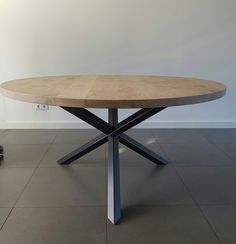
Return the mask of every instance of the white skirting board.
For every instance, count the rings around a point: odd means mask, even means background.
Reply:
[[[77,121],[79,122],[73,121],[0,121],[0,129],[79,129],[92,128],[91,126],[86,123],[82,121]],[[236,121],[144,121],[144,122],[137,126],[136,128],[236,128]]]

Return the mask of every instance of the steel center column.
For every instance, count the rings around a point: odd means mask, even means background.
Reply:
[[[108,162],[107,168],[108,166],[107,183],[107,189],[108,199],[107,197],[108,205],[107,209],[108,213],[108,217],[110,221],[114,224],[116,224],[119,220],[121,216],[120,201],[120,175],[119,170],[120,172],[119,165],[119,136],[114,133],[113,133],[108,136]],[[108,120],[109,124],[115,127],[118,123],[118,110],[116,109],[109,109],[108,112]]]

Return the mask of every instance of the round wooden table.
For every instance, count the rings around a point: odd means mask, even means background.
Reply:
[[[116,224],[119,220],[121,216],[120,203],[120,187],[119,164],[119,142],[130,148],[158,165],[164,165],[168,162],[159,155],[128,136],[124,132],[148,118],[170,106],[184,105],[205,102],[219,98],[225,95],[226,88],[223,84],[212,81],[191,78],[175,77],[147,76],[123,76],[100,75],[96,76],[66,76],[30,78],[5,82],[0,87],[1,93],[11,98],[21,101],[59,106],[65,110],[88,123],[102,132],[101,134],[91,141],[58,160],[58,164],[69,164],[79,158],[103,144],[108,142],[108,188],[107,192],[108,210],[108,217],[112,223]],[[142,108],[121,122],[118,122],[118,108]],[[86,109],[87,108],[108,108],[108,123]]]

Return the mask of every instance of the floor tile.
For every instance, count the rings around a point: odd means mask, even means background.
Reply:
[[[86,143],[101,133],[98,130],[94,129],[65,129],[59,131],[55,139],[54,144],[75,144],[78,146],[80,146]]]
[[[70,144],[52,144],[49,148],[49,149],[40,163],[39,167],[62,167],[57,163],[57,159],[58,160],[67,154],[78,148],[78,145]],[[98,148],[85,155],[79,159],[71,163],[70,166],[79,166],[81,165],[86,166],[88,165],[105,166],[106,160],[106,156],[105,145],[103,145]]]
[[[200,134],[204,135],[206,138],[212,142],[227,142],[236,143],[236,128],[221,128],[223,129],[216,128],[218,129],[196,129],[199,133]]]
[[[5,221],[11,210],[11,208],[0,208],[0,230]]]
[[[154,207],[139,207],[135,208],[133,207],[125,210],[123,214],[123,219],[119,225],[115,226],[109,223],[108,224],[108,244],[124,244],[128,243],[137,244],[158,243],[165,244],[182,244],[186,243],[197,244],[220,244],[207,222],[204,218],[201,213],[196,207],[186,206],[156,206]]]
[[[168,166],[158,166],[148,165],[145,167],[121,167],[121,201],[123,207],[139,205],[174,204],[194,204],[192,199],[190,195],[182,182],[174,170]]]
[[[105,209],[101,207],[73,207],[71,208],[15,208],[7,220],[0,234],[0,243],[9,244],[76,244],[80,243],[87,244],[106,244],[106,226]]]
[[[3,133],[0,138],[0,143],[3,144],[51,144],[54,139],[57,133],[57,130],[45,130],[39,129],[35,130],[31,129],[24,129],[20,130],[8,130]]]
[[[191,166],[196,165],[205,166],[203,165],[213,166],[236,165],[226,154],[219,149],[213,145],[209,143],[199,144],[189,144],[185,143],[187,144],[161,144],[162,149],[170,160],[170,162],[176,164],[176,165]]]
[[[235,162],[236,162],[236,143],[224,142],[220,142],[216,143],[216,146],[224,152]]]
[[[213,228],[221,240],[223,244],[235,244],[236,242],[236,233],[235,229],[236,223],[236,205],[223,205],[219,206],[202,206],[202,208],[210,223],[213,227]]]
[[[11,144],[2,145],[4,146],[4,160],[1,162],[0,167],[36,167],[39,163],[40,161],[43,157],[47,150],[49,145],[31,145],[17,144],[13,145]]]
[[[176,169],[182,178],[185,184],[188,188],[195,199],[201,204],[227,204],[236,203],[236,167],[176,167]]]
[[[15,203],[18,198],[32,175],[34,169],[30,168],[1,168],[0,171],[0,207],[10,207],[14,206]]]
[[[209,141],[204,137],[204,136],[199,133],[198,133],[192,129],[153,129],[152,132],[152,138],[155,138],[156,141],[160,143],[164,143],[185,144],[196,144],[205,143]]]
[[[138,244],[147,243],[176,244],[180,243],[203,244],[219,243],[219,237],[223,244],[236,244],[235,226],[236,222],[236,152],[235,141],[236,129],[132,129],[126,132],[133,138],[170,161],[167,166],[158,166],[129,149],[120,144],[120,158],[122,218],[117,226],[112,225],[106,218],[106,184],[107,144],[91,152],[69,166],[61,166],[57,164],[56,160],[95,137],[100,132],[93,129],[83,130],[12,130],[0,131],[0,144],[4,144],[5,150],[5,159],[0,166],[0,226],[5,223],[0,233],[0,243],[7,244],[48,244],[81,243],[86,244],[95,243],[124,244],[131,243]],[[197,206],[196,202],[202,207],[205,217]],[[17,207],[8,215],[16,202]]]
[[[49,206],[53,207],[85,205],[89,205],[98,206],[106,204],[106,198],[105,191],[106,193],[105,180],[105,167],[77,167],[63,166],[65,167],[49,168],[38,168],[17,203],[17,206],[24,207],[42,207]]]

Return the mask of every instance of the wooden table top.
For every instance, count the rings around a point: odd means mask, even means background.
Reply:
[[[141,108],[164,107],[191,104],[209,101],[222,97],[226,91],[226,87],[222,84],[217,82],[199,79],[178,77],[154,76],[104,75],[99,75],[95,76],[62,76],[40,77],[9,81],[4,83],[0,87],[0,92],[5,95],[13,99],[33,103],[45,104],[59,106],[93,108]]]

